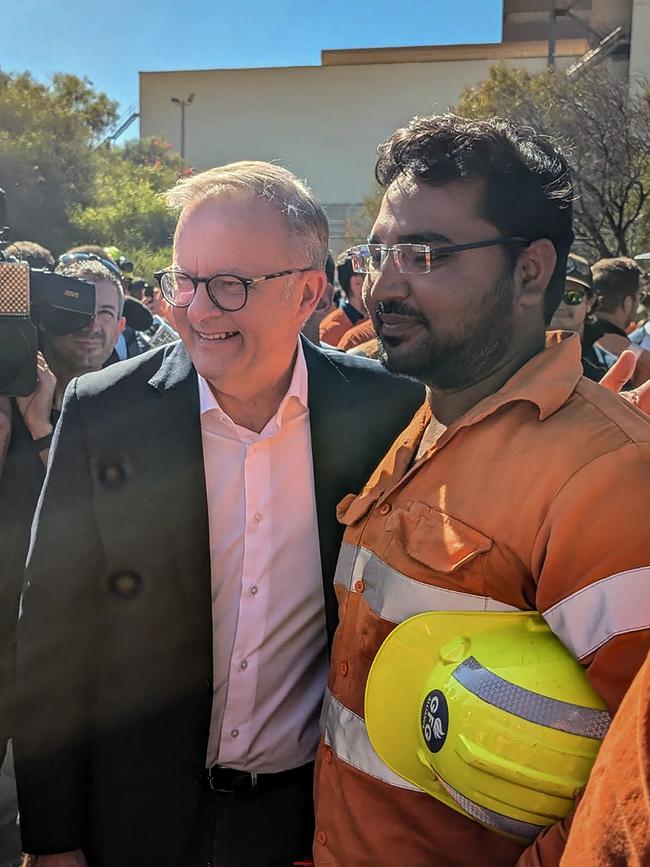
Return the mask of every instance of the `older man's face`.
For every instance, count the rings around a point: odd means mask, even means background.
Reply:
[[[249,290],[247,303],[240,311],[226,312],[216,308],[202,283],[189,307],[175,309],[175,324],[197,370],[218,391],[237,397],[250,396],[274,383],[284,375],[294,353],[300,329],[317,304],[325,284],[324,274],[316,277],[308,272],[273,279],[252,285]],[[176,234],[174,248],[174,264],[192,276],[209,277],[219,274],[253,278],[276,272],[311,265],[306,251],[297,249],[285,219],[264,200],[222,195],[205,201],[191,208],[182,215]],[[318,291],[313,291],[314,282],[318,283]]]

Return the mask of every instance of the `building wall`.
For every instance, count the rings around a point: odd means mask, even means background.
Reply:
[[[442,112],[455,103],[464,87],[477,84],[488,75],[493,59],[418,63],[391,63],[358,65],[156,73],[141,73],[140,130],[142,136],[160,135],[179,150],[180,138],[180,110],[170,97],[186,98],[193,92],[196,100],[186,108],[186,159],[197,170],[239,159],[276,160],[309,181],[319,199],[330,208],[334,248],[342,247],[347,212],[372,192],[374,158],[378,144],[417,114]],[[544,69],[544,57],[515,61],[532,72]]]
[[[630,78],[634,88],[638,87],[640,79],[645,79],[650,82],[650,0],[634,0],[632,15],[632,33],[630,57]]]

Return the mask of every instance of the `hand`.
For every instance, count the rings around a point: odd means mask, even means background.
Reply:
[[[76,851],[49,855],[41,855],[37,856],[31,855],[25,855],[21,867],[89,867],[82,850],[74,850]]]
[[[620,391],[634,374],[637,362],[637,358],[634,352],[626,350],[620,356],[616,362],[599,383],[610,391],[621,393],[621,397],[629,401],[646,414],[650,414],[650,380],[633,390],[625,392]]]
[[[51,433],[53,428],[50,418],[52,410],[57,380],[50,370],[41,353],[37,357],[37,386],[30,396],[16,399],[19,410],[33,439],[39,439]]]

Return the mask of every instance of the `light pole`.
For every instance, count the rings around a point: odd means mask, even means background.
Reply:
[[[180,106],[181,112],[180,148],[180,154],[183,159],[185,158],[185,107],[193,102],[195,97],[195,93],[191,93],[187,99],[181,99],[174,97],[170,98],[172,102]]]

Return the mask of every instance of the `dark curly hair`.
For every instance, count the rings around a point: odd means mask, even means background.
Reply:
[[[547,238],[553,243],[557,256],[557,263],[546,292],[544,307],[545,322],[550,321],[563,296],[567,258],[573,239],[572,218],[574,193],[570,169],[566,159],[554,143],[531,130],[497,118],[477,121],[449,114],[439,116],[415,117],[407,127],[399,129],[378,148],[375,176],[381,187],[386,188],[400,176],[407,175],[428,185],[437,186],[460,180],[483,180],[485,184],[480,215],[497,227],[505,236],[520,235],[532,240]],[[511,250],[513,268],[520,251],[515,248]]]

